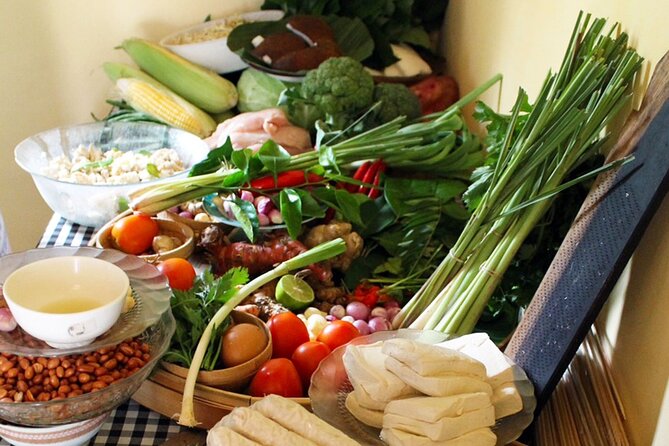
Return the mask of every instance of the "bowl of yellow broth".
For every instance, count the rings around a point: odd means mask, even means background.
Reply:
[[[25,331],[34,337],[42,340],[54,348],[68,348],[86,345],[111,328],[119,317],[130,289],[129,278],[121,268],[109,262],[97,258],[77,256],[64,256],[40,260],[18,268],[8,276],[3,285],[3,293],[8,306],[19,326]]]

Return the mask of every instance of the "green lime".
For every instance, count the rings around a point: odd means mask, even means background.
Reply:
[[[314,299],[314,292],[307,282],[297,276],[291,275],[284,275],[278,282],[276,287],[275,296],[277,301],[288,309],[294,311],[306,308]]]

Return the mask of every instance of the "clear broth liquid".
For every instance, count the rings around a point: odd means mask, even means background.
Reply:
[[[94,299],[80,298],[68,298],[61,301],[53,302],[44,305],[37,309],[37,311],[54,314],[62,314],[82,312],[94,309],[102,305],[100,302]]]

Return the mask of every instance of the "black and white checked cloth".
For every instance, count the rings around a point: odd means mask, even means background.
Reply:
[[[113,411],[102,426],[98,434],[89,442],[89,446],[107,445],[140,446],[161,444],[172,435],[177,433],[184,429],[173,421],[130,400]],[[75,224],[55,214],[50,220],[38,247],[59,246],[86,246],[96,229]],[[8,445],[5,441],[0,441],[0,445]]]

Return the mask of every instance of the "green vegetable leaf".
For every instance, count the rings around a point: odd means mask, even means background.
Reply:
[[[272,76],[252,68],[249,68],[243,71],[237,83],[237,89],[239,96],[237,107],[240,112],[251,112],[263,110],[277,106],[281,93],[286,89],[286,85],[281,81]]]
[[[445,179],[423,179],[401,178],[387,177],[384,186],[384,193],[386,199],[396,215],[401,216],[413,212],[421,201],[428,199],[432,200],[436,199],[439,203],[445,204],[452,200],[467,189],[466,183],[457,180]]]
[[[157,178],[160,178],[160,172],[156,165],[152,163],[147,163],[147,170],[150,175]]]
[[[96,169],[98,169],[110,166],[113,162],[115,158],[109,158],[103,160],[92,162],[86,163],[77,168],[75,171],[86,171]]]
[[[287,231],[291,238],[296,240],[299,235],[302,225],[302,204],[300,196],[294,189],[287,188],[282,190],[279,195],[280,211],[286,225]]]
[[[336,16],[327,16],[325,19],[331,27],[335,36],[335,39],[343,54],[361,62],[371,56],[374,50],[374,41],[366,25],[357,17],[352,18]]]
[[[362,194],[354,194],[342,189],[335,191],[335,196],[339,211],[341,212],[344,220],[359,226],[364,226],[365,224],[362,218],[361,206],[366,202],[371,201],[368,197]]]
[[[287,165],[289,165],[291,156],[285,149],[272,140],[270,139],[263,144],[258,152],[258,157],[262,163],[271,173],[275,174],[285,169]]]
[[[316,199],[307,191],[303,189],[293,189],[295,193],[299,195],[301,203],[301,208],[303,217],[313,217],[320,218],[325,217],[326,209],[318,203]]]
[[[251,202],[237,198],[230,203],[230,208],[246,236],[251,242],[255,242],[259,229],[259,222],[256,208]]]
[[[318,149],[319,165],[324,168],[326,172],[341,174],[341,172],[337,163],[336,156],[332,146],[320,146]]]
[[[234,151],[230,138],[228,137],[223,145],[210,151],[205,159],[194,165],[189,172],[189,177],[201,175],[217,171],[225,162],[230,160],[231,156]]]
[[[240,150],[234,150],[231,156],[232,163],[240,170],[246,174],[249,178],[253,178],[256,174],[262,170],[263,164],[259,157],[252,149],[247,148]]]

